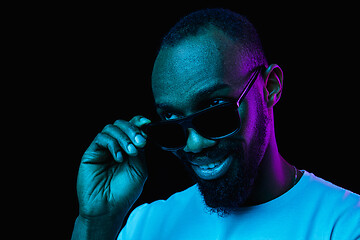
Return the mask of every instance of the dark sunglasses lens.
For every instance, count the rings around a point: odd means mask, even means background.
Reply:
[[[233,133],[240,129],[240,118],[237,109],[234,105],[226,105],[228,106],[219,107],[209,110],[209,111],[197,116],[193,120],[193,124],[198,131],[205,137],[215,138],[219,138]]]
[[[182,128],[179,124],[173,123],[168,123],[164,122],[159,124],[154,125],[150,125],[147,129],[147,134],[148,132],[149,137],[162,147],[166,149],[176,149],[181,147],[185,145],[186,143],[186,137]]]

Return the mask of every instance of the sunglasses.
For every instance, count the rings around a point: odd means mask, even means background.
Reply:
[[[241,103],[251,88],[260,72],[261,72],[262,66],[255,69],[240,96],[237,100],[222,104],[210,107],[183,118],[172,120],[166,120],[149,124],[145,130],[149,139],[159,145],[163,150],[170,151],[175,151],[183,148],[186,146],[188,137],[188,129],[192,128],[202,136],[208,139],[215,140],[226,138],[238,132],[241,127],[241,121],[238,109]]]

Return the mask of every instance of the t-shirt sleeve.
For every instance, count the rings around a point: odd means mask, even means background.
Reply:
[[[147,210],[147,206],[150,204],[144,204],[134,209],[129,216],[129,217],[126,224],[118,236],[117,240],[140,239],[142,234],[141,228],[137,227],[137,226],[141,225],[141,223],[146,217],[148,211]]]
[[[348,199],[351,204],[352,201],[351,207],[346,208],[337,218],[335,221],[335,223],[331,232],[331,240],[349,239],[350,240],[359,240],[360,238],[360,198],[354,194],[354,195],[350,194],[353,196],[349,196],[350,199]],[[346,198],[348,197],[343,197]]]

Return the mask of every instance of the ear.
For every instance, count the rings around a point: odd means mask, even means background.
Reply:
[[[267,101],[267,107],[273,107],[279,100],[280,99],[283,87],[283,72],[281,68],[276,64],[271,64],[266,70],[264,74],[265,84],[264,94],[265,96],[265,101]]]

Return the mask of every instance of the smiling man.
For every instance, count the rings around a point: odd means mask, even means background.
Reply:
[[[280,98],[283,84],[283,72],[277,64],[267,64],[258,35],[249,21],[241,15],[222,9],[210,9],[192,13],[178,22],[165,37],[155,62],[152,77],[152,89],[158,113],[162,121],[153,122],[139,115],[129,121],[119,120],[105,127],[85,152],[80,165],[78,180],[78,194],[80,210],[73,233],[73,239],[115,239],[127,213],[140,194],[147,177],[146,162],[142,151],[148,140],[156,143],[163,149],[171,152],[182,160],[197,184],[167,199],[139,206],[132,213],[117,239],[358,239],[360,235],[360,196],[325,181],[304,170],[300,171],[285,161],[278,151],[274,129],[273,108]]]
[[[252,88],[242,100],[240,104],[233,109],[241,116],[235,120],[239,123],[240,131],[223,139],[211,139],[204,137],[210,131],[227,127],[231,124],[232,118],[214,114],[210,117],[204,118],[204,122],[197,124],[204,129],[202,134],[194,127],[184,131],[188,131],[181,148],[173,152],[184,161],[197,181],[206,203],[214,210],[229,210],[243,205],[249,196],[261,161],[271,161],[276,168],[264,170],[270,175],[263,182],[273,181],[272,186],[278,186],[277,190],[285,192],[289,184],[285,179],[294,181],[295,169],[282,160],[277,150],[276,143],[273,133],[272,116],[272,107],[280,97],[282,82],[282,71],[277,65],[270,65],[266,70],[260,66],[268,65],[261,52],[259,42],[254,42],[238,44],[236,40],[226,36],[224,32],[214,25],[210,25],[198,30],[196,35],[185,38],[176,39],[171,35],[164,40],[163,47],[156,60],[152,76],[153,91],[159,115],[165,120],[180,119],[210,107],[238,101],[251,75],[256,68],[260,73],[252,75]],[[255,81],[262,78],[260,72],[267,75],[268,86],[264,90],[264,81]],[[260,198],[270,198],[253,200],[258,203],[267,201],[277,196],[264,196]],[[246,56],[248,49],[258,50],[253,57]],[[257,38],[254,32],[243,33],[250,38]],[[160,136],[159,138],[169,142],[169,137]],[[282,192],[271,192],[275,195]],[[175,27],[174,31],[179,32]]]

